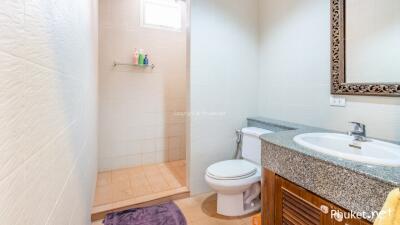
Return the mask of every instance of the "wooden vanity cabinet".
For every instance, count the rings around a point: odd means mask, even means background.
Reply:
[[[309,191],[279,176],[268,170],[264,170],[262,201],[263,203],[262,215],[263,221],[263,225],[371,225],[369,222],[357,219],[348,220],[339,217],[341,214],[336,214],[339,216],[331,216],[332,210],[336,210],[340,212],[346,212],[346,211]]]

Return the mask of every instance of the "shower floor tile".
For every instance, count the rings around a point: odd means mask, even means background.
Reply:
[[[159,164],[136,167],[99,173],[97,180],[94,208],[112,208],[113,205],[120,205],[124,202],[136,202],[141,199],[151,199],[152,197],[163,196],[162,193],[175,193],[174,190],[178,193],[186,187],[186,163],[183,159],[182,161],[176,161]]]

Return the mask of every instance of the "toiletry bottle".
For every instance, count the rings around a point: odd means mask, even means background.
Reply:
[[[141,48],[139,51],[139,65],[143,65],[144,63],[144,56],[143,51]]]
[[[137,49],[135,47],[133,62],[134,65],[138,65],[139,61],[139,53]]]
[[[149,65],[149,61],[148,56],[146,53],[144,60],[144,65]]]

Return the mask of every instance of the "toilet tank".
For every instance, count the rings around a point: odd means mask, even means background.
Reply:
[[[245,159],[255,163],[259,165],[261,164],[261,141],[259,137],[264,134],[273,133],[272,131],[254,127],[250,127],[246,128],[242,128],[242,157]]]

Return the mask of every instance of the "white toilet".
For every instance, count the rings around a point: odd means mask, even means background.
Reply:
[[[260,128],[250,127],[242,129],[242,156],[243,160],[229,160],[216,163],[207,168],[205,179],[206,181],[212,189],[216,191],[218,196],[217,201],[217,213],[226,216],[242,216],[259,210],[261,206],[259,197],[261,189],[260,185],[261,175],[261,141],[259,137],[264,134],[271,133],[273,132]]]

